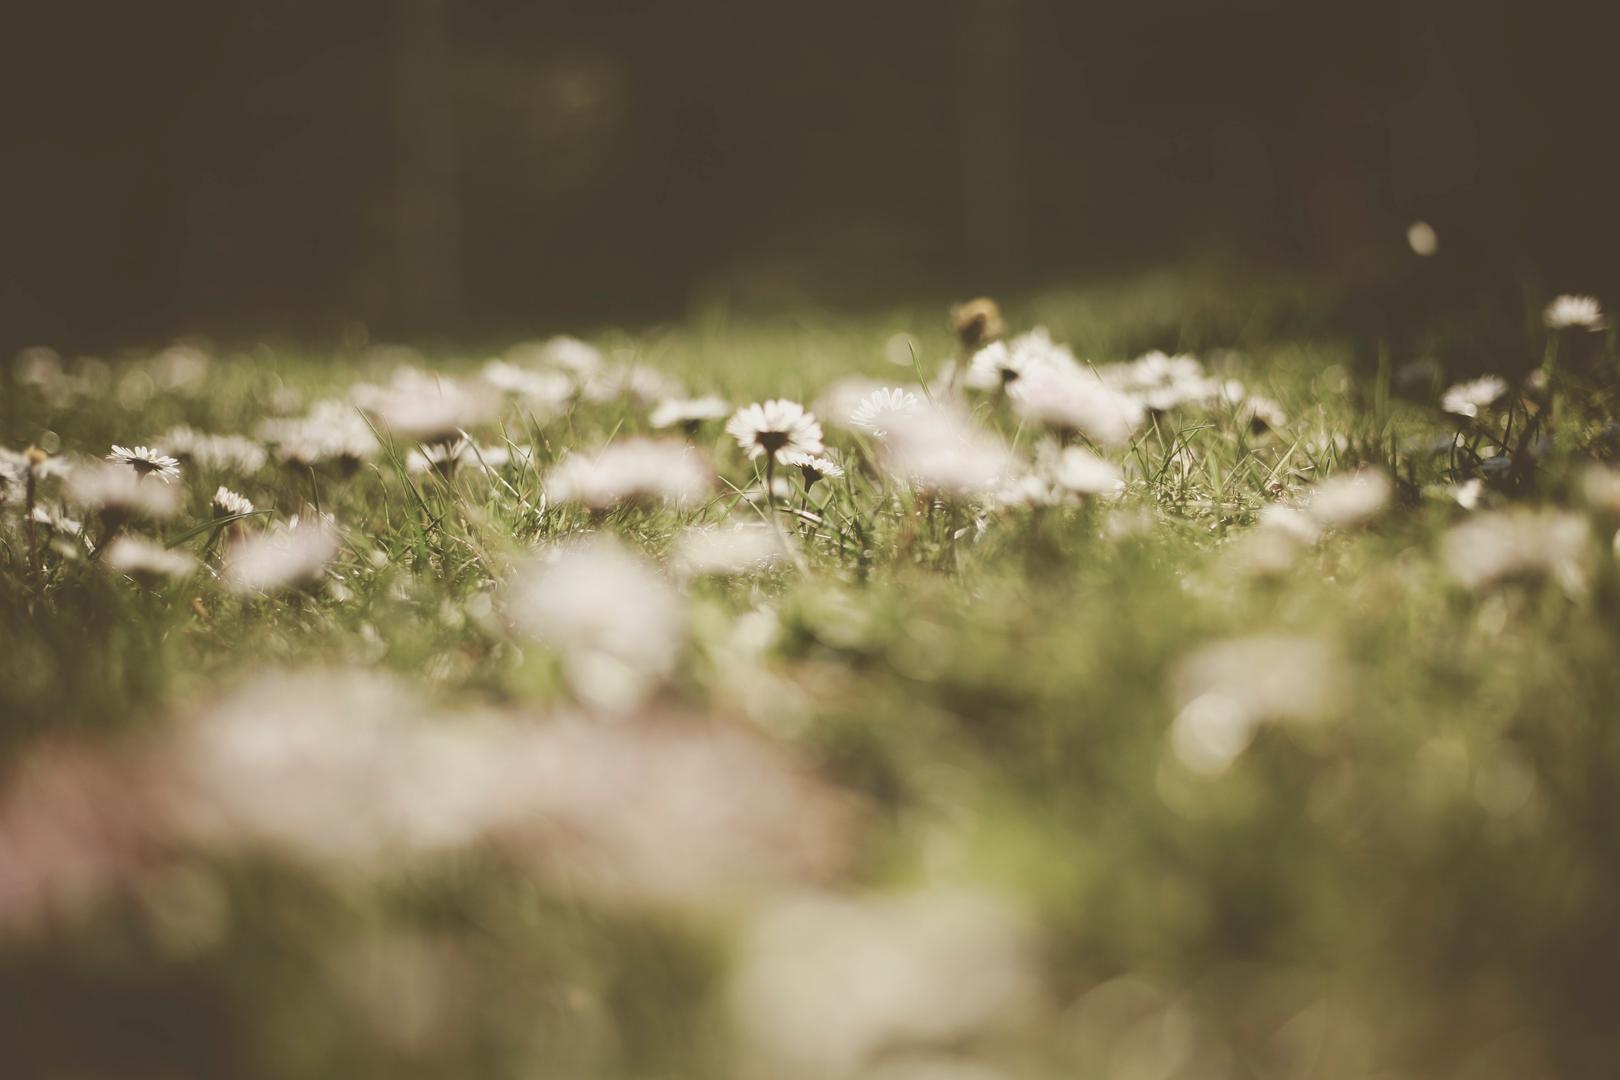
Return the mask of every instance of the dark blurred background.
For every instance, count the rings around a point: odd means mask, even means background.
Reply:
[[[753,0],[477,2],[473,0],[160,0],[32,5],[6,14],[0,110],[5,155],[0,203],[0,343],[92,348],[190,333],[325,340],[354,335],[459,338],[672,317],[717,297],[739,305],[854,304],[1013,290],[1215,255],[1246,266],[1296,268],[1374,293],[1402,280],[1406,226],[1418,217],[1434,224],[1458,296],[1530,275],[1550,289],[1612,290],[1617,280],[1614,19],[1602,6],[1500,0],[1322,3],[1305,0],[965,0],[775,3]]]

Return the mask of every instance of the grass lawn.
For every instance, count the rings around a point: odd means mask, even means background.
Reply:
[[[102,362],[25,352],[0,382],[0,1072],[19,1077],[1188,1077],[1593,1077],[1613,1075],[1613,988],[1620,965],[1620,521],[1615,334],[1579,302],[1511,314],[1500,371],[1457,363],[1444,335],[1394,341],[1342,331],[1308,288],[1171,277],[1019,298],[997,313],[914,310],[756,321],[710,309],[681,325],[442,356],[373,348],[338,357],[183,347]]]

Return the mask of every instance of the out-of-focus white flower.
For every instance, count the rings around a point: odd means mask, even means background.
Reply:
[[[350,470],[378,453],[379,447],[375,433],[352,404],[330,399],[316,402],[302,418],[272,418],[262,421],[257,428],[258,435],[275,446],[277,459],[292,465],[313,466],[331,462]]]
[[[1049,471],[1053,482],[1063,489],[1083,495],[1118,496],[1125,492],[1125,484],[1121,468],[1082,447],[1072,446],[1062,450],[1050,464]]]
[[[1316,519],[1303,511],[1290,507],[1273,504],[1262,509],[1257,522],[1261,529],[1277,532],[1304,546],[1312,546],[1320,540],[1322,530]]]
[[[181,490],[173,485],[147,481],[136,471],[124,465],[104,462],[86,462],[73,466],[68,475],[64,492],[70,501],[84,508],[106,512],[130,514],[158,519],[171,517],[178,511],[181,498]]]
[[[1116,447],[1127,444],[1146,418],[1145,408],[1136,398],[1112,389],[1094,374],[1085,369],[1061,370],[1050,366],[1027,371],[1008,391],[1016,413],[1025,419],[1042,424],[1058,432],[1079,434],[1104,447]]]
[[[1032,1003],[1038,984],[1023,923],[1003,905],[984,895],[943,890],[888,897],[856,898],[809,895],[787,901],[765,911],[746,936],[743,956],[731,989],[732,1008],[759,1075],[830,1078],[859,1076],[895,1046],[949,1048],[991,1031],[999,1023],[1015,1020]]]
[[[1227,550],[1223,557],[1224,569],[1241,577],[1266,578],[1282,576],[1294,568],[1302,552],[1320,541],[1322,527],[1310,515],[1298,509],[1272,504],[1261,511],[1256,529],[1238,538]]]
[[[1620,516],[1620,469],[1613,466],[1591,465],[1581,473],[1581,490],[1585,503],[1593,510],[1606,514]]]
[[[1003,478],[992,493],[992,499],[996,506],[1009,509],[1028,509],[1054,506],[1076,502],[1073,494],[1057,487],[1046,474],[1034,470],[1017,472]]]
[[[861,400],[848,414],[850,426],[867,431],[878,437],[885,436],[892,417],[915,415],[923,406],[923,402],[917,395],[903,388],[884,387],[873,391]]]
[[[548,369],[535,370],[497,359],[489,361],[480,372],[481,378],[501,393],[513,396],[529,411],[548,418],[562,412],[575,395],[577,388],[573,378],[564,372]]]
[[[1447,493],[1462,509],[1471,511],[1477,509],[1485,496],[1485,485],[1483,479],[1475,477],[1458,485],[1454,485],[1447,489]]]
[[[1505,380],[1498,376],[1488,374],[1478,378],[1453,385],[1442,394],[1441,407],[1446,412],[1469,419],[1476,418],[1482,410],[1491,406],[1507,392],[1508,386]]]
[[[590,344],[572,336],[560,335],[533,346],[521,346],[513,352],[517,355],[528,356],[571,373],[578,379],[583,380],[593,375],[604,362],[602,351]]]
[[[818,421],[798,403],[784,399],[775,399],[741,408],[727,423],[726,432],[735,438],[751,460],[768,454],[780,460],[781,453],[789,452],[820,454],[824,449],[822,428]]]
[[[1376,469],[1364,468],[1353,472],[1333,476],[1318,483],[1310,494],[1305,505],[1306,512],[1321,525],[1332,527],[1350,527],[1366,522],[1384,510],[1393,494],[1393,486],[1387,475]]]
[[[609,723],[555,722],[538,729],[524,746],[520,766],[529,802],[523,819],[513,819],[502,837],[504,847],[550,880],[559,890],[610,903],[722,906],[746,897],[825,880],[843,862],[849,805],[777,747],[728,725],[657,714]]]
[[[683,442],[670,439],[631,438],[607,445],[593,455],[572,454],[550,471],[546,483],[547,494],[557,502],[580,502],[593,509],[604,509],[623,503],[668,502],[679,506],[702,498],[712,482],[712,473],[695,450]]]
[[[851,426],[851,415],[867,399],[880,390],[888,389],[885,383],[863,376],[853,375],[840,378],[822,388],[814,401],[813,410],[816,415],[826,417],[829,422],[846,427]]]
[[[1518,509],[1478,513],[1450,529],[1442,540],[1442,558],[1451,576],[1468,588],[1481,589],[1512,578],[1549,578],[1570,594],[1577,595],[1585,590],[1589,531],[1585,520],[1571,512],[1552,510]]]
[[[516,796],[503,782],[514,746],[476,724],[437,724],[422,695],[387,676],[357,671],[316,671],[262,676],[180,723],[156,759],[170,803],[166,812],[175,831],[192,842],[216,847],[267,846],[348,872],[366,872],[400,857],[466,843],[505,819]]]
[[[211,500],[211,506],[217,516],[227,517],[254,513],[254,506],[250,500],[224,486],[218,487]]]
[[[326,568],[338,553],[341,543],[335,527],[324,518],[295,518],[289,523],[276,525],[264,532],[244,535],[230,544],[224,554],[223,580],[236,592],[275,592],[312,584],[321,580]]]
[[[1437,254],[1439,245],[1438,234],[1432,226],[1425,221],[1417,220],[1409,226],[1406,233],[1406,239],[1411,251],[1422,257],[1429,257]]]
[[[356,386],[351,393],[355,402],[376,417],[380,425],[397,437],[412,442],[455,442],[466,430],[493,419],[499,407],[499,396],[487,382],[449,379],[406,367],[399,371],[390,383],[382,387]]]
[[[508,447],[501,445],[480,445],[465,437],[451,443],[429,443],[411,451],[406,458],[406,469],[412,473],[424,473],[432,470],[449,476],[462,466],[476,466],[491,474],[507,466],[514,456]]]
[[[1543,308],[1543,321],[1546,326],[1553,329],[1577,328],[1592,331],[1603,330],[1607,325],[1598,299],[1594,296],[1565,294],[1557,297]]]
[[[670,398],[660,402],[651,412],[649,422],[656,430],[677,426],[685,428],[694,428],[702,423],[726,418],[732,413],[732,407],[726,400],[714,395],[695,398]]]
[[[603,708],[623,708],[638,703],[657,681],[672,673],[684,636],[685,610],[675,590],[644,557],[607,538],[595,537],[555,548],[519,574],[508,590],[507,606],[515,627],[561,654],[572,686],[583,698]]]
[[[969,418],[952,408],[929,408],[909,416],[897,416],[882,448],[882,460],[893,475],[925,492],[960,498],[983,496],[994,492],[1017,471],[1018,461],[1000,438],[974,424]]]
[[[1220,641],[1201,647],[1180,660],[1169,673],[1169,693],[1177,715],[1170,732],[1171,750],[1190,770],[1206,773],[1222,772],[1248,744],[1257,726],[1264,723],[1316,724],[1332,716],[1343,707],[1349,677],[1335,648],[1317,638],[1280,635],[1258,635]]]
[[[101,563],[110,569],[139,579],[178,579],[190,576],[197,568],[197,560],[186,552],[172,550],[146,538],[127,534],[113,539],[99,557]]]
[[[759,571],[789,558],[781,535],[763,522],[711,527],[693,527],[683,530],[676,540],[672,562],[678,573],[685,577],[744,574]]]
[[[1010,390],[1020,380],[1038,371],[1072,374],[1082,369],[1067,347],[1053,343],[1046,328],[1038,327],[1009,341],[992,343],[979,350],[973,355],[964,378],[965,386],[980,390]]]
[[[1275,431],[1286,426],[1288,422],[1287,412],[1273,399],[1260,395],[1250,394],[1245,396],[1237,407],[1236,416],[1238,422],[1257,432]]]
[[[1217,395],[1217,383],[1205,376],[1202,363],[1195,357],[1188,355],[1171,356],[1159,351],[1152,351],[1131,362],[1106,365],[1097,368],[1097,375],[1112,389],[1136,398],[1153,411],[1164,412],[1186,404],[1205,403]]]
[[[825,478],[838,479],[845,475],[843,467],[827,453],[821,454],[812,454],[795,451],[788,451],[780,454],[780,460],[783,465],[792,468],[797,468],[801,471],[806,488]]]
[[[199,468],[228,470],[243,474],[255,473],[264,466],[269,455],[262,444],[245,436],[226,434],[203,434],[183,424],[169,430],[156,440],[180,459],[189,461]]]
[[[179,478],[180,474],[179,461],[157,449],[145,446],[126,447],[114,444],[106,458],[109,462],[128,466],[141,478],[152,476],[167,483]]]
[[[661,400],[685,395],[685,388],[668,374],[644,364],[606,364],[581,384],[581,396],[592,403],[603,404],[625,399],[644,407]]]
[[[35,504],[31,519],[37,524],[63,535],[78,537],[83,534],[83,524],[78,520],[67,517],[60,506],[48,506],[44,504]]]

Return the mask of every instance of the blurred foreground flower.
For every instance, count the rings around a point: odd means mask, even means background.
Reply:
[[[1442,540],[1442,558],[1451,576],[1468,588],[1479,589],[1513,578],[1551,579],[1572,597],[1584,592],[1586,584],[1586,558],[1590,533],[1584,518],[1565,511],[1516,508],[1509,510],[1479,513],[1452,528]]]
[[[791,553],[784,545],[786,536],[762,522],[705,527],[690,527],[682,531],[676,540],[672,562],[676,571],[685,577],[745,574],[765,569],[774,563],[791,561]]]
[[[674,589],[645,558],[607,537],[592,537],[548,551],[519,573],[507,592],[507,610],[519,631],[544,643],[562,657],[572,688],[585,700],[603,708],[626,708],[639,702],[659,682],[672,672],[685,635],[685,611]]]
[[[143,581],[185,578],[197,570],[197,560],[187,553],[171,550],[149,539],[125,534],[112,539],[100,556],[101,563],[112,570]]]
[[[1447,389],[1440,400],[1443,411],[1468,419],[1476,418],[1482,410],[1494,404],[1508,391],[1506,380],[1494,375],[1485,375],[1476,379],[1454,385]]]
[[[759,891],[825,880],[843,864],[845,828],[852,806],[763,739],[727,725],[659,714],[609,722],[441,712],[406,684],[372,673],[339,670],[265,675],[183,722],[151,761],[161,777],[168,826],[185,841],[211,848],[264,847],[336,872],[368,875],[432,853],[488,843],[565,895],[624,904],[725,904]]]
[[[223,577],[229,587],[238,592],[274,592],[314,584],[321,580],[327,566],[337,556],[341,543],[335,527],[324,518],[293,518],[289,523],[276,525],[264,532],[248,534],[234,541],[225,551]]]
[[[1603,330],[1607,325],[1597,298],[1593,296],[1564,294],[1557,297],[1546,305],[1543,312],[1543,322],[1550,329],[1565,329],[1576,328],[1591,331]]]
[[[1136,398],[1111,388],[1087,369],[1072,370],[1044,367],[1029,372],[1009,390],[1009,396],[1018,415],[1026,420],[1039,423],[1064,436],[1080,435],[1103,447],[1124,446],[1146,419],[1146,409]]]
[[[1000,437],[978,426],[956,408],[926,408],[914,414],[893,416],[891,429],[881,448],[883,463],[896,478],[930,494],[964,498],[984,496],[996,490],[1017,469],[1018,461]]]
[[[695,450],[683,442],[671,439],[632,438],[609,444],[593,454],[573,453],[551,470],[546,479],[546,492],[555,502],[578,502],[593,510],[604,510],[620,504],[651,505],[663,502],[679,507],[700,500],[712,482],[712,472]]]
[[[1385,509],[1393,493],[1393,486],[1387,475],[1376,469],[1364,468],[1359,470],[1330,477],[1317,484],[1307,498],[1304,508],[1312,519],[1324,526],[1346,528],[1361,524],[1375,517]]]
[[[962,892],[936,891],[867,899],[812,895],[791,899],[765,912],[749,932],[732,990],[732,1007],[747,1045],[757,1057],[757,1075],[815,1078],[855,1077],[897,1048],[951,1050],[1015,1021],[1031,1006],[1038,986],[1024,929],[1012,913],[986,896]]]
[[[1343,709],[1349,676],[1335,648],[1317,638],[1276,635],[1260,635],[1220,641],[1200,648],[1179,661],[1169,674],[1168,691],[1177,713],[1170,730],[1170,750],[1187,769],[1212,775],[1225,771],[1249,744],[1261,723],[1315,724]]]
[[[66,479],[65,494],[70,501],[83,508],[120,516],[133,516],[157,519],[172,517],[179,509],[183,490],[177,486],[145,480],[141,474],[125,465],[102,462],[88,462],[74,465]]]

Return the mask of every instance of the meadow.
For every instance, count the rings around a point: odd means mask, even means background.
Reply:
[[[33,348],[9,362],[0,391],[0,1075],[17,1078],[726,1077],[999,1080],[1028,1077],[1564,1078],[1613,1075],[1615,971],[1620,970],[1620,483],[1615,331],[1590,297],[1530,297],[1486,370],[1452,361],[1442,338],[1394,348],[1320,330],[1306,289],[1243,291],[1152,278],[1116,287],[870,313],[751,320],[715,307],[668,328],[590,332],[449,355],[362,346],[338,356],[190,344],[94,361]]]

